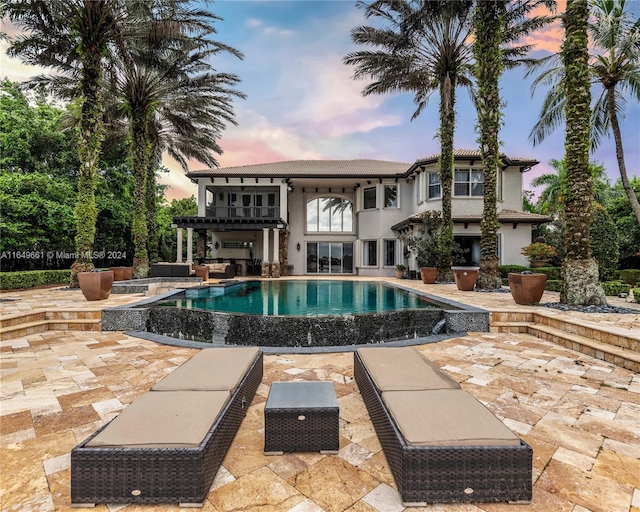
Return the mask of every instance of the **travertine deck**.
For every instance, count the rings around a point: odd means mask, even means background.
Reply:
[[[442,511],[507,511],[640,512],[640,375],[525,334],[472,333],[462,337],[419,347],[534,448],[534,493],[531,505],[489,504],[432,506],[417,510]],[[403,510],[394,483],[354,381],[351,353],[265,356],[265,377],[209,494],[204,511],[344,511],[363,512]],[[118,333],[48,331],[0,342],[0,501],[2,510],[69,510],[69,452],[73,447],[195,352],[191,349],[164,346]],[[270,382],[292,380],[333,380],[340,403],[340,451],[339,455],[302,454],[263,456],[263,409]],[[140,300],[140,296],[112,296],[106,301],[87,303],[78,291],[49,289],[0,294],[0,298],[19,299],[0,303],[1,316],[41,309],[92,309]],[[510,295],[456,291],[454,286],[401,281],[415,288],[494,311],[531,310],[514,304]],[[573,317],[638,333],[640,327],[639,315],[585,315],[570,313]],[[126,510],[173,510],[175,506],[127,506]],[[557,294],[545,294],[543,302],[557,301]]]

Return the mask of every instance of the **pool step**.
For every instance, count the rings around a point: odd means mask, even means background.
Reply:
[[[506,312],[494,312],[491,316],[491,332],[502,332],[526,333],[558,344],[565,347],[628,369],[636,372],[640,372],[640,335],[610,326],[605,327],[597,324],[589,324],[576,320],[562,319],[539,312],[522,313]]]
[[[0,321],[0,341],[12,339],[50,330],[65,331],[69,330],[80,331],[101,331],[101,325],[100,310],[45,310],[34,312],[13,314],[4,316]]]

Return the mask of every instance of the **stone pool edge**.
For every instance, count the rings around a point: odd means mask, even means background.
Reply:
[[[144,307],[181,293],[185,289],[176,289],[130,304],[101,310],[102,331],[125,331],[129,334],[147,339],[151,337],[165,340],[173,340],[207,346],[222,345],[214,340],[210,341],[196,340],[148,331],[150,307]],[[459,335],[468,331],[489,332],[489,312],[485,310],[433,295],[425,293],[393,283],[385,282],[387,285],[402,289],[423,296],[444,306],[442,312],[446,335]],[[340,348],[347,351],[349,347],[362,346],[363,342],[356,344],[322,345],[312,346],[288,345],[284,346],[258,345],[264,348],[271,348],[282,351],[318,349],[330,352]],[[433,336],[442,336],[438,333],[427,336],[423,333],[412,337],[384,339],[373,343],[401,343],[416,344],[420,339],[423,344]],[[223,286],[236,283],[219,283]]]

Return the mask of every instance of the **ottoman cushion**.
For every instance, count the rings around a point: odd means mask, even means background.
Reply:
[[[174,391],[159,393],[146,393],[138,398],[91,440],[85,446],[90,447],[164,448],[186,448],[199,446],[223,409],[230,396],[229,391],[207,391],[195,392]]]
[[[383,400],[396,425],[408,444],[419,446],[491,446],[520,445],[520,439],[512,432],[480,402],[462,389],[445,389],[441,390],[415,391],[389,391],[382,394]]]
[[[412,347],[367,347],[358,349],[357,351],[374,383],[378,390],[382,391],[405,390],[454,389],[460,388],[459,384],[453,379],[447,375],[421,353]]]

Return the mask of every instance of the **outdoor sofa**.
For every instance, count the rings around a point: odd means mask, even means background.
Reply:
[[[159,262],[151,265],[150,272],[150,277],[188,277],[192,275],[193,265],[190,263],[179,263]]]
[[[413,347],[363,347],[354,352],[354,376],[385,454],[405,506],[423,506],[430,503],[465,502],[530,501],[532,494],[532,448],[514,434],[482,404]]]
[[[74,448],[71,453],[71,502],[74,507],[93,506],[98,503],[178,503],[182,506],[202,506],[209,489],[254,396],[263,374],[262,352],[253,346],[203,349],[151,388],[149,392],[139,397],[113,420]]]
[[[209,278],[218,279],[227,279],[235,277],[235,264],[227,263],[221,263],[210,263],[203,265],[209,268]]]

